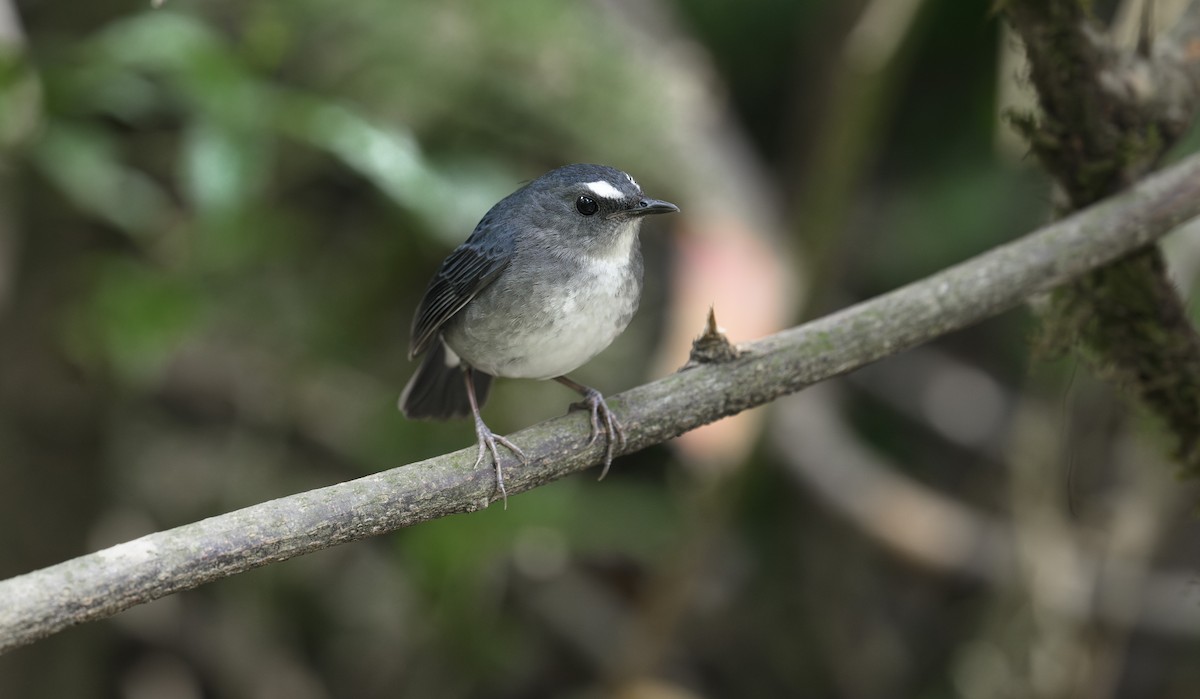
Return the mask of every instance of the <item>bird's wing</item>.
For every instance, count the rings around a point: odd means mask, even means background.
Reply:
[[[511,251],[503,251],[494,246],[485,245],[476,240],[478,236],[474,235],[447,257],[430,283],[414,317],[409,356],[413,357],[425,351],[433,341],[441,327],[489,284],[495,280],[511,261]]]

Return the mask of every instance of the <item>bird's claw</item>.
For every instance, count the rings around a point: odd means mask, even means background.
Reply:
[[[528,465],[528,459],[522,450],[509,440],[501,435],[497,435],[490,430],[480,417],[476,416],[475,422],[478,444],[477,458],[474,465],[476,469],[483,463],[486,454],[490,451],[496,474],[496,488],[500,492],[504,505],[504,509],[507,509],[507,496],[497,444],[502,445],[519,458],[521,464]]]
[[[588,446],[592,446],[599,437],[600,433],[604,432],[606,436],[606,445],[604,466],[598,480],[603,480],[607,474],[613,459],[615,446],[619,445],[622,450],[626,445],[626,435],[623,427],[615,415],[608,406],[601,393],[595,389],[587,388],[583,393],[583,400],[578,403],[572,405],[572,408],[589,410],[590,414],[591,431]]]

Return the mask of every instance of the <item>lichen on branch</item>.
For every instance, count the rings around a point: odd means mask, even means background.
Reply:
[[[1064,192],[1063,212],[1077,210],[1122,190],[1154,168],[1194,118],[1200,86],[1200,60],[1191,60],[1173,44],[1200,45],[1200,0],[1193,2],[1185,21],[1163,40],[1164,47],[1147,58],[1118,50],[1091,12],[1090,3],[1076,0],[1006,0],[998,7],[1020,38],[1029,60],[1029,79],[1038,93],[1040,114],[1009,114],[1010,121]],[[1187,317],[1186,306],[1167,276],[1160,251],[1152,245],[1055,291],[1044,315],[1044,333],[1053,339],[1049,344],[1069,345],[1096,373],[1126,390],[1167,425],[1177,440],[1175,452],[1188,474],[1200,476],[1200,339]],[[1159,76],[1176,90],[1137,90],[1129,86],[1146,83],[1146,76]]]

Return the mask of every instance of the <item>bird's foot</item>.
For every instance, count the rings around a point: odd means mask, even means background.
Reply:
[[[609,470],[614,454],[614,449],[617,444],[624,450],[626,443],[626,435],[623,427],[615,415],[608,406],[602,394],[598,391],[589,387],[583,387],[579,390],[583,396],[583,400],[572,405],[572,409],[586,409],[590,411],[591,425],[591,434],[588,444],[590,446],[595,443],[601,432],[605,432],[606,442],[605,461],[599,480],[603,480]]]
[[[496,488],[500,493],[504,503],[504,509],[507,509],[507,496],[497,444],[502,445],[519,458],[522,464],[528,465],[528,459],[522,450],[506,438],[491,431],[476,413],[475,420],[478,447],[477,458],[474,466],[476,470],[483,462],[486,454],[490,452],[494,465],[496,477]]]

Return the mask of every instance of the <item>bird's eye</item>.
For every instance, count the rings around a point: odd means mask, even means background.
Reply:
[[[599,206],[594,198],[584,195],[580,195],[576,201],[575,206],[578,212],[585,216],[592,216],[599,210]]]

